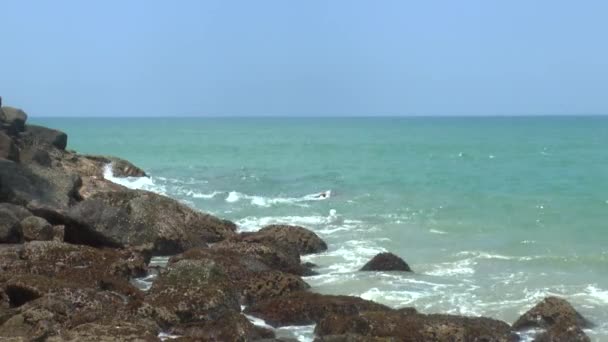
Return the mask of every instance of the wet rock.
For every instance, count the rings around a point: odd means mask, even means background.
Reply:
[[[35,125],[26,125],[25,128],[25,132],[22,137],[29,145],[40,146],[52,146],[56,148],[61,150],[65,150],[67,143],[68,138],[66,133],[57,130]]]
[[[254,326],[248,319],[241,314],[236,312],[227,312],[218,319],[206,322],[185,324],[179,325],[170,329],[170,334],[175,335],[182,336],[204,341],[256,341],[263,338],[274,338],[274,332],[263,328]]]
[[[19,153],[19,149],[11,138],[0,130],[0,159],[4,159],[11,160],[17,162],[20,160]]]
[[[81,157],[91,160],[101,169],[102,173],[105,171],[106,165],[111,165],[112,171],[113,176],[118,177],[147,177],[145,171],[126,160],[115,157],[109,156],[105,156],[85,155]]]
[[[216,263],[210,260],[182,260],[172,264],[160,274],[150,289],[145,301],[150,307],[148,314],[158,320],[162,326],[168,326],[180,323],[206,322],[218,319],[229,312],[239,312],[240,308],[238,300],[238,294],[229,280]]]
[[[29,241],[38,240],[45,241],[52,240],[54,236],[53,226],[48,223],[45,219],[38,217],[34,216],[30,216],[21,221],[20,225],[23,233],[23,237],[25,241]]]
[[[372,337],[353,334],[345,334],[341,335],[329,335],[318,337],[313,342],[400,342],[403,340],[390,337],[389,338],[385,337]]]
[[[553,326],[545,331],[539,334],[534,338],[534,342],[590,342],[590,339],[581,328],[575,325],[562,324],[558,324]]]
[[[304,291],[293,293],[289,295],[266,300],[254,304],[246,309],[246,313],[263,319],[269,324],[273,326],[300,325],[306,325],[317,323],[329,314],[337,314],[352,315],[367,311],[390,311],[391,309],[383,305],[362,299],[358,297],[323,295]]]
[[[145,246],[154,255],[166,255],[178,253],[193,247],[204,246],[209,242],[215,242],[234,235],[234,227],[225,221],[210,215],[198,212],[170,198],[146,191],[125,189],[121,191],[97,193],[69,209],[67,216],[72,220],[72,224],[66,224],[65,240],[74,243],[86,244],[96,246]]]
[[[327,245],[317,234],[303,227],[286,225],[269,225],[254,233],[249,233],[243,234],[243,240],[250,242],[272,243],[277,244],[285,248],[297,250],[300,255],[323,252],[327,250]]]
[[[274,297],[282,296],[292,292],[308,289],[309,285],[304,282],[299,276],[272,269],[254,256],[248,255],[242,255],[235,251],[226,249],[222,250],[217,250],[206,248],[195,248],[187,251],[170,259],[169,264],[177,262],[181,260],[211,260],[216,263],[233,283],[235,288],[240,294],[240,303],[244,305],[248,305],[261,300]]]
[[[213,245],[210,249],[220,251],[232,251],[239,254],[253,257],[266,265],[272,269],[277,270],[298,275],[308,275],[310,271],[301,265],[299,253],[295,250],[291,249],[287,249],[275,244],[270,244],[254,242],[228,240]]]
[[[406,313],[395,311],[369,312],[357,314],[337,314],[329,315],[316,326],[315,333],[319,336],[357,336],[352,341],[358,341],[361,336],[369,339],[386,338],[398,341],[435,341],[439,342],[458,341],[487,341],[504,342],[519,341],[518,336],[512,333],[509,325],[500,321],[482,317],[477,318],[448,315],[426,315],[415,313]],[[350,339],[334,339],[337,341]]]
[[[5,106],[2,109],[2,116],[0,116],[0,127],[5,130],[11,135],[15,135],[25,130],[25,123],[27,120],[27,114],[23,110],[11,107]]]
[[[391,253],[380,253],[375,256],[361,268],[361,271],[400,271],[411,272],[409,265],[399,257]]]
[[[512,328],[519,331],[531,328],[549,328],[555,325],[576,326],[582,328],[592,327],[593,324],[583,317],[580,313],[575,310],[569,302],[564,299],[556,297],[545,297],[542,301],[522,315],[513,325]]]

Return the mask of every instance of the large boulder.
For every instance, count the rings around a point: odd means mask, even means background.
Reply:
[[[584,328],[592,327],[594,325],[585,318],[577,311],[572,306],[569,302],[561,298],[551,296],[545,298],[540,302],[521,316],[512,326],[512,328],[519,331],[534,328],[549,328],[555,325],[572,325]]]
[[[411,272],[409,265],[399,257],[391,253],[380,253],[375,256],[361,268],[361,271],[402,271]]]
[[[54,233],[53,226],[44,219],[39,217],[31,216],[24,219],[20,222],[24,240],[29,241],[39,240],[44,241],[52,240],[54,237]]]
[[[361,312],[370,311],[390,311],[391,309],[383,305],[357,297],[347,296],[343,296],[323,295],[306,291],[300,291],[284,296],[273,298],[256,303],[245,310],[246,313],[263,319],[269,324],[276,327],[280,326],[295,325],[308,325],[320,322],[322,319],[331,314],[355,315]]]
[[[22,137],[23,140],[27,142],[27,144],[35,146],[40,146],[44,147],[51,146],[61,150],[65,150],[67,143],[68,138],[66,133],[57,130],[35,125],[26,125],[25,128],[25,132]]]
[[[22,241],[23,235],[21,229],[20,220],[15,214],[12,210],[4,208],[0,208],[0,243],[17,243]]]
[[[218,251],[233,251],[239,254],[252,257],[260,261],[268,266],[272,269],[294,274],[299,275],[308,275],[310,271],[305,267],[301,265],[300,256],[297,250],[285,248],[279,245],[273,244],[232,240],[227,240],[213,245],[211,248]]]
[[[169,264],[177,262],[181,260],[211,260],[218,264],[226,275],[233,283],[235,288],[240,293],[240,303],[244,305],[250,305],[255,302],[270,298],[286,295],[292,292],[305,290],[309,288],[309,285],[296,275],[272,269],[254,256],[240,254],[236,251],[226,249],[224,250],[217,250],[206,248],[195,248],[187,251],[170,259]]]
[[[26,206],[31,210],[35,208],[45,207],[57,210],[64,210],[79,200],[78,191],[82,183],[81,179],[78,175],[67,173],[61,169],[44,167],[32,164],[28,165],[20,164],[5,160],[0,160],[0,201]]]
[[[209,242],[216,242],[233,235],[235,227],[233,223],[194,210],[170,198],[146,191],[125,189],[121,191],[111,192],[99,192],[69,209],[67,215],[72,223],[66,225],[65,240],[69,242],[87,244],[97,246],[135,246],[144,248],[156,255],[166,255],[178,253],[193,247],[204,246]]]
[[[19,155],[19,150],[12,138],[7,135],[0,130],[0,159],[4,159],[11,160],[17,162],[20,160]]]
[[[383,311],[379,312],[364,312],[357,314],[343,314],[339,313],[328,315],[318,323],[314,332],[319,336],[335,336],[330,341],[341,341],[336,336],[355,336],[355,339],[341,339],[345,341],[367,341],[379,338],[384,338],[388,340],[417,342],[422,341],[448,342],[455,341],[485,341],[504,342],[519,341],[518,336],[512,332],[509,325],[501,321],[482,317],[467,317],[448,315],[426,315],[415,313],[399,311]]]
[[[300,255],[323,252],[323,251],[327,250],[327,244],[315,233],[303,227],[286,225],[269,225],[254,233],[244,233],[242,236],[244,241],[268,243],[274,243],[289,249],[297,250]]]
[[[0,128],[4,129],[11,135],[15,135],[25,130],[25,123],[27,120],[27,114],[23,110],[11,107],[3,106],[1,111],[2,115],[0,117]]]
[[[237,292],[228,278],[217,264],[211,260],[182,260],[168,266],[158,277],[150,289],[145,301],[149,306],[148,315],[157,319],[161,326],[168,326],[180,323],[184,324],[198,322],[205,322],[217,320],[228,312],[240,312]]]

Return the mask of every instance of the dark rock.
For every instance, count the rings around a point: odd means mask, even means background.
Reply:
[[[16,215],[12,211],[5,209],[0,209],[0,243],[17,243],[23,241],[23,235],[21,229],[20,221]]]
[[[304,291],[300,291],[289,295],[270,299],[256,303],[247,308],[245,312],[254,316],[262,318],[269,324],[273,326],[300,325],[306,325],[317,323],[329,314],[337,314],[352,315],[367,311],[390,311],[391,309],[383,305],[362,299],[358,297],[323,295]]]
[[[12,139],[7,135],[0,130],[0,159],[5,159],[14,161],[18,163],[20,159],[19,154],[19,150]]]
[[[0,117],[0,121],[1,127],[5,130],[11,135],[15,135],[25,130],[25,123],[27,120],[27,114],[20,109],[4,106],[2,109],[3,116]]]
[[[383,337],[372,337],[353,334],[345,334],[341,335],[329,335],[318,337],[313,342],[400,342],[403,340],[390,337],[391,338]]]
[[[301,265],[299,253],[294,250],[286,249],[278,245],[253,242],[227,240],[213,245],[211,248],[219,251],[230,250],[242,255],[247,255],[255,258],[268,266],[272,269],[299,275],[307,275],[307,269]]]
[[[250,242],[273,243],[280,245],[288,249],[296,249],[300,255],[302,255],[321,252],[327,250],[327,245],[320,237],[313,232],[303,227],[286,225],[269,225],[254,233],[249,233],[243,234],[243,240]]]
[[[241,314],[236,312],[227,312],[219,318],[212,321],[179,325],[170,329],[170,333],[174,335],[188,337],[201,341],[254,341],[264,338],[274,338],[274,332],[266,329],[254,326],[248,319]]]
[[[231,226],[224,221],[210,215],[198,212],[170,198],[146,191],[136,190],[125,190],[114,192],[100,192],[70,208],[67,215],[73,223],[66,225],[65,238],[67,242],[86,244],[96,246],[143,246],[156,255],[166,255],[178,253],[193,247],[204,246],[209,242],[216,242],[235,234]]]
[[[66,133],[57,130],[35,125],[27,125],[25,128],[25,132],[22,138],[23,140],[27,141],[27,144],[35,146],[52,146],[56,148],[61,150],[65,150],[67,143],[68,138]]]
[[[147,325],[139,323],[133,323],[122,321],[110,321],[102,324],[96,323],[87,323],[81,324],[69,330],[62,332],[61,335],[48,338],[45,342],[79,342],[83,341],[94,342],[135,341],[160,341],[157,330]]]
[[[581,328],[575,325],[562,324],[558,324],[553,326],[545,331],[539,334],[534,338],[534,342],[590,342],[590,339]]]
[[[45,219],[38,217],[34,216],[30,216],[21,221],[20,225],[22,230],[24,240],[27,241],[39,240],[44,241],[52,240],[54,236],[53,226],[48,223]]]
[[[67,173],[63,170],[55,168],[42,167],[37,165],[27,165],[19,164],[4,160],[0,160],[0,201],[26,206],[27,208],[46,207],[53,208],[57,210],[61,210],[66,208],[78,200],[78,190],[82,183],[80,177],[74,174]]]
[[[96,163],[104,172],[106,165],[111,165],[112,169],[112,173],[114,177],[147,177],[145,171],[126,160],[115,157],[110,156],[106,156],[84,155],[83,158],[86,158]]]
[[[240,309],[238,298],[238,294],[230,281],[215,262],[208,260],[182,260],[172,264],[159,275],[157,280],[153,284],[147,296],[145,301],[150,307],[148,315],[155,318],[163,326],[168,326],[180,323],[206,322],[218,319],[230,311],[239,313]]]
[[[512,333],[508,324],[500,321],[482,317],[477,318],[448,315],[429,315],[405,313],[396,311],[383,311],[379,312],[364,312],[357,314],[334,314],[326,316],[315,328],[315,333],[319,336],[357,336],[351,341],[361,341],[361,336],[372,340],[379,338],[386,338],[398,341],[435,341],[439,342],[458,341],[487,341],[504,342],[519,341],[518,335]],[[347,342],[349,339],[341,339]]]
[[[216,250],[205,248],[198,248],[189,250],[180,255],[174,257],[170,259],[169,264],[183,260],[211,260],[216,263],[233,283],[235,288],[240,294],[240,303],[246,305],[265,299],[285,295],[292,292],[304,290],[310,287],[299,276],[282,272],[277,270],[273,270],[254,256],[248,255],[244,255],[232,250]]]
[[[555,297],[547,297],[525,313],[512,325],[513,329],[520,331],[531,328],[549,328],[555,325],[577,326],[583,328],[592,327],[592,324],[573,308],[571,304],[564,299]]]
[[[362,267],[360,271],[403,271],[410,272],[412,271],[407,263],[397,256],[391,253],[379,253]]]

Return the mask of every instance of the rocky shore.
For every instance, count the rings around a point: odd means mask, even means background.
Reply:
[[[420,313],[414,308],[392,308],[356,297],[315,294],[302,277],[315,274],[314,265],[301,263],[301,255],[325,251],[328,247],[314,232],[302,227],[279,225],[266,226],[254,233],[240,233],[233,222],[197,211],[173,199],[151,192],[129,189],[104,179],[104,170],[110,164],[115,177],[146,177],[146,172],[129,162],[115,157],[83,155],[66,149],[69,137],[61,131],[28,124],[26,113],[16,108],[2,107],[0,111],[0,341],[156,341],[169,334],[177,341],[287,341],[276,337],[272,329],[252,324],[246,315],[261,318],[271,327],[314,324],[317,341],[520,341],[526,336],[535,341],[590,341],[582,329],[593,326],[565,300],[550,296],[534,306],[512,324],[490,318]],[[383,253],[366,264],[361,272],[411,272],[410,266],[396,255]],[[157,276],[149,290],[144,291],[133,285],[132,280],[155,271],[148,265],[154,256],[170,256],[168,264]]]

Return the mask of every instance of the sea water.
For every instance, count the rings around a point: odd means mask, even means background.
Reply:
[[[302,225],[315,231],[329,244],[328,252],[302,258],[318,265],[319,275],[305,278],[315,292],[354,295],[396,307],[412,306],[424,313],[447,313],[498,318],[510,323],[547,295],[565,297],[585,316],[598,325],[587,332],[595,341],[608,341],[608,117],[538,117],[442,118],[116,118],[31,118],[35,122],[60,129],[69,134],[69,148],[82,153],[115,155],[129,160],[149,172],[151,179],[114,179],[124,184],[165,194],[203,211],[235,221],[241,231],[254,231],[265,225],[275,223]],[[385,250],[400,255],[415,273],[365,273],[356,271],[374,255]],[[282,329],[286,333],[310,340],[312,327]]]

